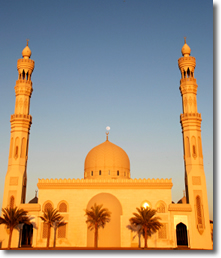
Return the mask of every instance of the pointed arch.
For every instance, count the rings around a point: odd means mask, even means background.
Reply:
[[[187,72],[187,76],[189,79],[190,75],[190,70],[188,66]]]
[[[17,159],[19,155],[19,137],[16,137],[15,142],[14,154],[14,158]]]
[[[202,218],[201,203],[201,199],[199,195],[197,195],[196,198],[196,204],[197,218],[197,224],[202,225]]]
[[[195,135],[194,137],[193,135],[191,139],[192,143],[192,155],[195,159],[197,156],[196,142],[196,140]]]
[[[113,195],[109,193],[102,192],[92,197],[89,201],[86,207],[88,209],[90,209],[94,204],[95,203],[98,205],[103,204],[103,208],[107,208],[111,213],[111,218],[110,222],[106,224],[104,228],[99,229],[98,236],[98,246],[101,247],[120,247],[121,245],[121,217],[123,213],[122,206],[119,200]],[[94,246],[94,232],[90,230],[87,227],[87,246],[90,247]]]
[[[166,206],[165,202],[164,202],[160,200],[161,201],[158,201],[156,205],[156,209],[158,213],[165,213],[166,211]]]
[[[188,246],[188,241],[187,230],[187,226],[181,222],[180,223],[176,225],[176,229],[177,243],[178,246],[182,245],[183,246]]]
[[[68,210],[68,206],[66,201],[62,200],[58,205],[58,211],[61,212],[67,212]]]
[[[48,209],[53,209],[54,206],[52,202],[48,200],[49,201],[46,201],[43,205],[43,211],[46,211]]]

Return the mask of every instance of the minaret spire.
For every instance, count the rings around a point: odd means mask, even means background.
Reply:
[[[191,50],[186,41],[186,37],[184,37],[184,44],[181,50],[183,57],[179,58],[178,61],[179,68],[181,72],[180,86],[180,90],[182,98],[183,113],[180,116],[180,122],[182,127],[184,150],[185,178],[185,182],[187,203],[191,204],[193,213],[191,220],[194,232],[194,237],[192,237],[191,249],[195,246],[199,248],[199,243],[201,243],[203,249],[211,249],[212,243],[211,244],[209,218],[206,183],[205,173],[204,172],[201,133],[201,115],[197,109],[197,90],[198,86],[194,74],[196,63],[195,57],[190,56]]]
[[[33,91],[31,77],[34,67],[35,62],[30,59],[31,51],[28,45],[28,39],[27,44],[22,53],[23,58],[22,58],[17,61],[18,79],[14,88],[15,90],[15,107],[14,114],[11,115],[11,129],[10,146],[8,164],[8,168],[5,180],[5,185],[3,201],[3,208],[4,208],[10,205],[13,206],[18,206],[22,203],[25,203],[27,174],[26,171],[27,169],[28,151],[30,128],[32,123],[32,117],[29,113],[30,109],[30,100],[32,92]]]

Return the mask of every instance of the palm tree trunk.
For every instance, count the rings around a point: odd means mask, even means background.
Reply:
[[[56,233],[57,227],[55,225],[54,230],[54,242],[53,247],[56,247]]]
[[[47,248],[49,248],[50,234],[50,224],[48,222],[48,229],[47,242]]]
[[[139,249],[141,246],[141,234],[138,234],[139,244]]]
[[[145,236],[145,244],[144,248],[147,248],[147,228],[145,226],[144,230]]]
[[[12,248],[11,247],[11,242],[12,236],[13,228],[11,229],[10,227],[9,238],[8,245],[8,249]]]
[[[95,223],[95,232],[94,243],[94,247],[97,248],[98,246],[98,230],[97,223]]]

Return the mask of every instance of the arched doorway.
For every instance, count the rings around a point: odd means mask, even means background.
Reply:
[[[22,232],[21,247],[30,247],[32,246],[33,230],[33,226],[32,224],[28,225],[29,224],[24,224],[23,227]]]
[[[177,244],[177,246],[188,246],[187,228],[185,224],[181,223],[179,223],[176,227]]]
[[[106,224],[107,225],[103,228],[99,228],[98,233],[98,247],[120,247],[121,245],[121,221],[122,209],[121,205],[119,201],[116,197],[111,194],[107,193],[101,193],[96,195],[88,202],[87,209],[90,209],[94,204],[95,203],[98,205],[103,204],[103,208],[107,208],[111,213],[111,218],[110,222]],[[89,247],[93,247],[94,245],[94,230],[90,231],[92,230],[87,229],[87,246]]]

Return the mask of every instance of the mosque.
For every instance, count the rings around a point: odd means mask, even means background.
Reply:
[[[111,213],[111,220],[104,229],[99,229],[98,247],[138,247],[138,238],[126,227],[136,207],[146,206],[157,210],[157,216],[161,217],[162,228],[148,239],[148,247],[157,248],[175,248],[181,245],[193,249],[212,249],[206,182],[204,170],[201,137],[201,115],[197,110],[197,83],[194,74],[196,63],[195,58],[190,55],[191,50],[185,41],[181,51],[183,56],[178,59],[178,65],[181,73],[180,90],[182,99],[183,113],[179,116],[183,135],[185,175],[185,196],[176,204],[172,202],[171,191],[173,185],[171,179],[132,179],[130,173],[130,160],[126,152],[120,147],[109,141],[108,132],[104,142],[90,150],[85,158],[83,179],[39,179],[37,185],[39,195],[27,203],[25,202],[26,192],[28,150],[30,129],[32,122],[32,117],[29,113],[31,95],[33,90],[31,78],[35,63],[31,58],[31,51],[28,44],[21,53],[23,57],[17,61],[18,79],[15,86],[15,110],[10,120],[11,128],[8,168],[5,178],[3,201],[3,208],[16,206],[27,211],[32,218],[31,225],[20,225],[20,231],[13,230],[12,247],[46,247],[47,231],[45,225],[39,217],[46,208],[52,207],[57,209],[67,224],[58,228],[56,238],[56,247],[93,247],[94,231],[89,231],[86,224],[85,209],[90,207],[95,203],[104,205]],[[3,248],[7,247],[9,235],[4,225],[0,225],[0,242]],[[53,246],[54,231],[52,227],[50,246]],[[143,240],[140,246],[144,246]]]

